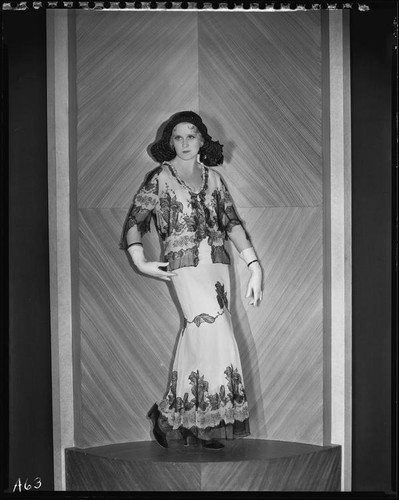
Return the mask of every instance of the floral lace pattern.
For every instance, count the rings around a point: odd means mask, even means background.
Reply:
[[[230,424],[236,421],[242,422],[249,418],[249,413],[245,389],[243,385],[241,375],[231,364],[224,371],[227,384],[221,385],[219,391],[212,394],[209,393],[209,384],[204,375],[198,371],[192,371],[189,377],[191,388],[191,396],[186,392],[182,398],[176,394],[178,376],[176,370],[172,374],[170,389],[167,397],[158,404],[159,410],[173,429],[177,429],[182,426],[186,428],[197,427],[201,429],[218,426],[222,421],[226,424]]]
[[[205,238],[210,246],[212,262],[226,264],[230,264],[230,258],[224,246],[224,241],[235,225],[242,225],[234,207],[231,197],[224,182],[217,173],[202,165],[202,186],[198,192],[194,192],[177,174],[169,163],[165,162],[150,173],[135,198],[126,217],[120,241],[120,248],[127,249],[126,235],[129,229],[137,225],[141,235],[149,232],[152,218],[159,234],[164,243],[165,262],[169,262],[169,269],[174,270],[183,267],[198,265],[198,246]]]
[[[128,212],[123,225],[122,233],[119,245],[121,249],[126,249],[127,247],[126,235],[129,229],[137,225],[142,236],[150,230],[150,225],[152,213],[148,208],[156,205],[159,195],[158,176],[162,170],[162,167],[158,167],[150,172],[146,178],[142,187],[136,195],[134,200]]]
[[[204,191],[206,192],[209,173],[208,169],[203,166],[205,165],[201,165],[201,180],[202,178],[201,186],[198,192],[197,192],[190,187],[179,175],[175,168],[171,163],[167,163],[168,166],[172,174],[177,180],[177,181],[187,189],[188,189],[191,194],[198,194]]]
[[[185,249],[181,249],[175,252],[168,252],[165,256],[165,261],[169,261],[169,267],[171,270],[190,266],[197,266],[199,261],[198,250],[198,246],[195,245],[191,248]]]
[[[191,321],[185,320],[184,324],[184,328],[189,324],[195,324],[198,328],[202,323],[206,323],[210,324],[214,323],[217,318],[223,314],[224,314],[224,311],[220,311],[215,315],[217,316],[212,316],[206,313],[202,313],[194,317],[195,318]]]
[[[184,317],[184,323],[183,327],[182,336],[184,335],[184,332],[188,324],[194,324],[198,327],[203,323],[213,324],[219,316],[224,315],[224,308],[228,309],[228,304],[227,293],[224,289],[224,285],[218,280],[215,285],[217,301],[221,310],[214,316],[207,313],[202,313],[194,317],[191,321]]]
[[[228,304],[227,293],[224,288],[224,284],[220,283],[220,281],[216,281],[215,287],[217,295],[217,300],[221,310],[225,307],[228,309]]]

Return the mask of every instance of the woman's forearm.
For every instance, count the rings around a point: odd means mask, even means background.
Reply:
[[[228,234],[229,238],[233,243],[239,254],[245,249],[252,247],[251,241],[247,239],[247,234],[244,229],[241,225],[235,225]]]
[[[141,235],[136,225],[128,230],[126,237],[127,243],[127,250],[129,253],[135,266],[143,273],[147,275],[169,281],[172,276],[175,276],[175,273],[163,270],[162,268],[167,267],[168,263],[154,261],[148,262],[146,258],[145,258]]]
[[[143,251],[142,238],[137,226],[132,226],[128,231],[126,236],[127,248],[128,252],[132,258],[134,263],[137,265],[138,261],[138,257],[140,257],[140,260],[144,260],[144,255]],[[138,250],[142,250],[139,253]]]
[[[262,290],[262,269],[254,249],[250,240],[247,239],[247,234],[241,225],[237,225],[232,228],[229,237],[239,253],[240,257],[246,263],[251,274],[248,283],[246,295],[246,298],[250,298],[249,305],[258,306],[262,300],[263,295]]]
[[[140,243],[142,242],[142,238],[137,226],[136,224],[135,226],[131,227],[126,234],[126,237],[127,245],[129,245],[136,242]]]

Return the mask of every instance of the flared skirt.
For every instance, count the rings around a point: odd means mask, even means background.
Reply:
[[[184,317],[184,325],[179,338],[173,365],[169,390],[165,398],[158,402],[158,407],[161,414],[160,424],[165,432],[188,429],[201,439],[221,438],[230,439],[249,435],[249,413],[238,347],[234,336],[230,311],[230,283],[229,266],[225,264],[212,263],[208,245],[204,240],[199,247],[199,265],[175,269],[176,276],[172,280]]]

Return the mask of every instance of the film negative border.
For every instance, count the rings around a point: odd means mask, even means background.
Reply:
[[[201,2],[145,1],[143,2],[139,1],[131,2],[127,1],[91,0],[82,1],[70,0],[53,0],[41,1],[33,0],[21,1],[13,0],[15,1],[3,2],[2,9],[6,10],[49,9],[72,9],[95,10],[116,11],[124,10],[128,11],[133,10],[192,10],[251,11],[255,10],[264,11],[271,11],[282,12],[286,11],[327,10],[335,10],[350,9],[362,11],[370,11],[370,5],[356,2],[263,2]]]

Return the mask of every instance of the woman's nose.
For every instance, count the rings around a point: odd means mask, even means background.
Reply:
[[[183,138],[183,147],[188,146],[188,138]]]

